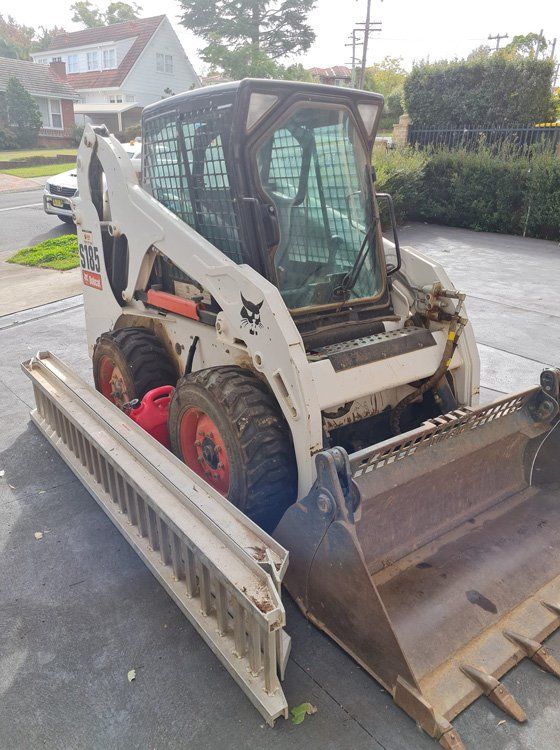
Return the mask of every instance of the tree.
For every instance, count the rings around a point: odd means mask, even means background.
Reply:
[[[88,0],[79,0],[69,7],[73,12],[72,21],[83,24],[87,28],[91,28],[114,24],[137,19],[142,9],[137,3],[115,2],[109,3],[104,13],[99,7],[95,6]]]
[[[0,50],[7,51],[7,56],[2,51],[2,56],[23,59],[29,59],[29,52],[32,46],[35,35],[35,30],[31,27],[20,24],[18,24],[12,16],[4,16],[0,14]]]
[[[107,7],[104,17],[105,24],[108,25],[137,19],[142,11],[142,8],[135,2],[129,4],[125,2],[112,2]]]
[[[41,27],[37,30],[32,27],[27,26],[17,23],[14,18],[10,16],[4,17],[0,13],[0,56],[21,59],[30,59],[30,52],[47,48],[52,38],[58,34],[65,32],[63,28],[55,26],[51,28],[47,27]]]
[[[280,58],[307,51],[315,39],[315,33],[307,22],[307,15],[314,8],[315,0],[179,0],[183,10],[180,22],[208,43],[201,51],[202,58],[212,66],[224,71],[242,69],[252,76],[264,71],[263,77],[272,77],[266,73],[274,69],[272,63]]]
[[[313,82],[313,77],[310,71],[304,68],[301,63],[295,63],[284,68],[280,73],[279,77],[285,80],[293,80],[305,82]]]
[[[502,54],[509,55],[515,55],[532,58],[535,58],[537,51],[544,56],[544,53],[548,47],[549,43],[543,35],[532,32],[524,35],[518,35],[514,36],[511,42],[502,49]]]
[[[40,51],[48,48],[55,37],[65,33],[65,29],[63,27],[55,26],[50,28],[48,27],[41,26],[36,33],[31,47],[31,51]]]
[[[8,123],[15,129],[19,145],[23,147],[28,147],[35,144],[38,132],[42,124],[41,114],[35,101],[17,78],[13,76],[8,79],[5,96]]]
[[[492,53],[492,49],[487,45],[480,45],[471,51],[467,57],[467,60],[472,61],[483,60],[489,58]]]
[[[402,86],[407,76],[407,72],[402,65],[402,58],[397,58],[386,56],[382,61],[366,69],[366,73],[364,85],[367,90],[381,93],[384,97],[388,97],[394,90]]]

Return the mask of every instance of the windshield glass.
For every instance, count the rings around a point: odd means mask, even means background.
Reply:
[[[380,273],[375,246],[377,233],[374,227],[375,218],[369,184],[370,164],[366,149],[359,136],[351,114],[344,108],[315,105],[301,105],[277,129],[270,133],[257,151],[257,167],[262,187],[274,205],[280,231],[280,240],[274,255],[278,286],[286,303],[291,309],[332,303],[350,299],[375,297],[381,290],[383,281]],[[355,264],[361,249],[366,259],[359,263],[359,272],[351,289],[344,289],[344,278],[356,271]]]

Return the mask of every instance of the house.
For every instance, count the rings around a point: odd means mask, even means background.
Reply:
[[[341,86],[348,86],[351,84],[352,74],[351,70],[345,66],[332,66],[334,67],[324,68],[314,67],[309,70],[315,82],[325,84]]]
[[[71,136],[72,128],[75,122],[74,113],[74,102],[77,98],[77,94],[69,84],[65,76],[64,65],[57,62],[46,65],[38,65],[29,61],[0,57],[0,96],[4,95],[8,81],[12,77],[17,78],[28,92],[33,96],[39,108],[42,118],[42,126],[38,135],[38,145],[45,146],[55,146],[72,145]]]
[[[90,28],[74,32],[65,32],[54,37],[48,49],[32,54],[34,62],[45,65],[57,60],[66,64],[67,80],[79,95],[78,112],[94,123],[104,123],[112,130],[121,130],[135,117],[138,122],[141,108],[166,96],[200,86],[200,82],[168,18],[164,14],[101,27]],[[119,115],[123,127],[118,127]]]

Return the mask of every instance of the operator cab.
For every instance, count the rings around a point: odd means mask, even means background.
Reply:
[[[371,168],[371,154],[384,99],[380,95],[344,88],[295,82],[246,79],[238,82],[195,90],[157,102],[143,110],[143,185],[153,196],[238,264],[245,262],[276,285],[307,343],[331,343],[380,330],[380,320],[391,315],[387,268]],[[166,284],[194,284],[196,290],[196,282],[160,260],[157,281],[167,292]]]

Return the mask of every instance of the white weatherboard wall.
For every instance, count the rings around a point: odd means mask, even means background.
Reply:
[[[166,96],[164,89],[169,88],[176,94],[188,90],[194,86],[198,87],[200,82],[176,34],[166,17],[158,28],[121,86],[122,93],[134,96],[134,100],[140,105],[145,106]],[[173,73],[161,73],[156,70],[156,53],[172,55],[173,59]]]

